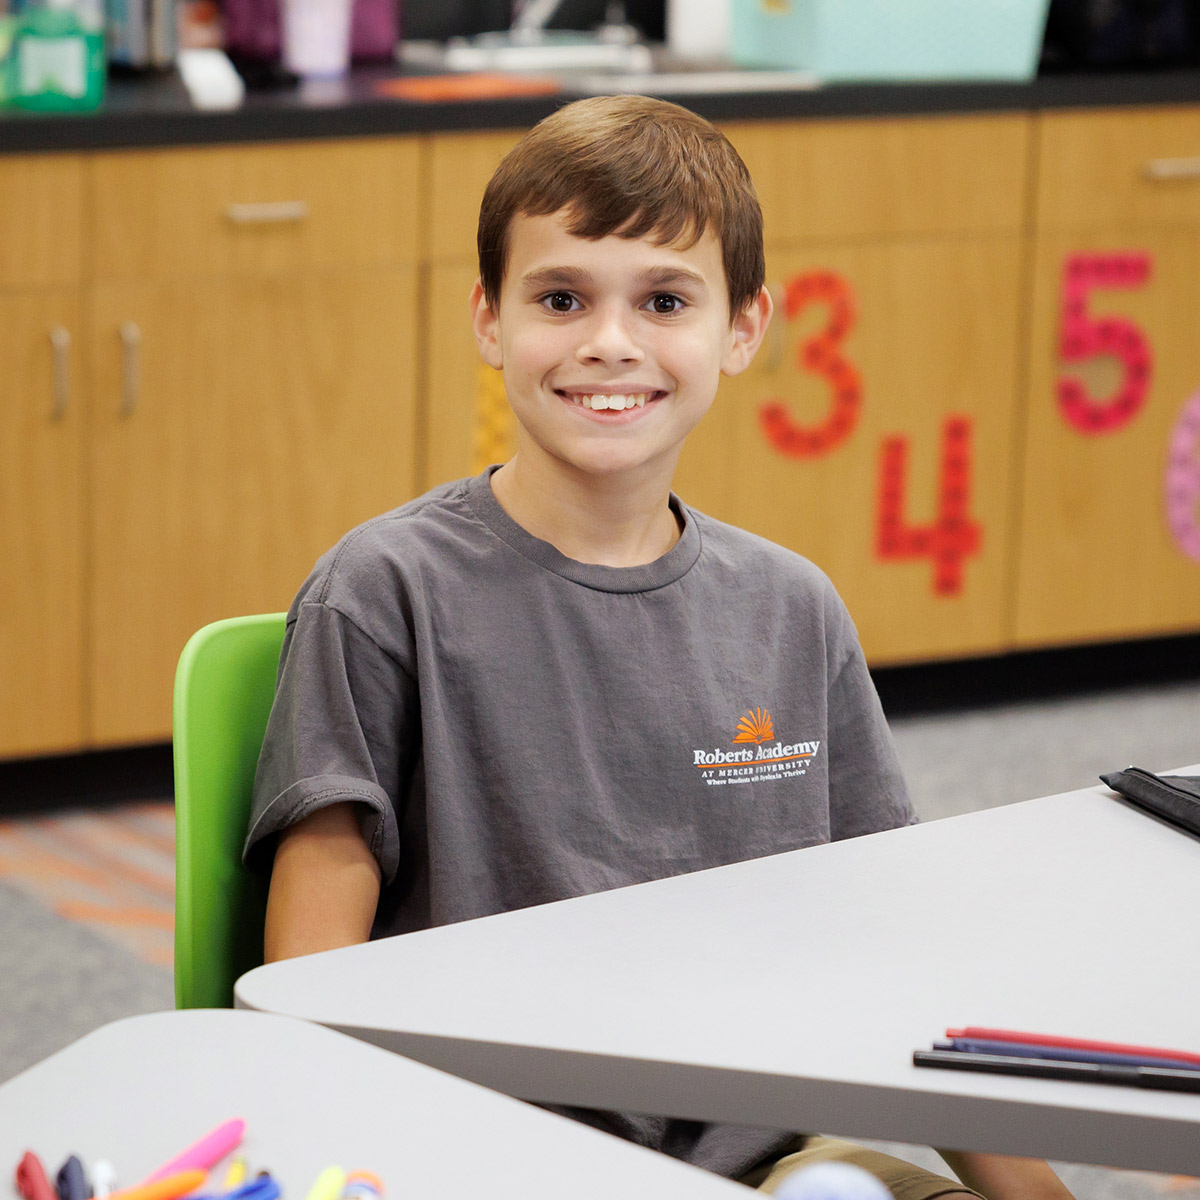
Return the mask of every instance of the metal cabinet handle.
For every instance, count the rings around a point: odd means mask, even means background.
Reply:
[[[1172,158],[1154,159],[1147,163],[1145,174],[1151,181],[1168,181],[1200,179],[1200,157],[1187,157],[1185,158]]]
[[[786,322],[784,313],[785,291],[783,285],[767,286],[774,308],[771,324],[768,328],[767,344],[764,364],[767,370],[773,371],[781,367],[785,354],[787,341]]]
[[[63,420],[67,414],[69,403],[69,361],[71,338],[69,330],[62,326],[55,326],[49,333],[52,349],[52,401],[51,418],[54,422]]]
[[[142,335],[139,325],[132,321],[125,321],[119,329],[122,345],[122,400],[120,408],[120,416],[131,416],[137,408],[140,358]]]
[[[309,204],[301,200],[291,201],[252,203],[236,203],[226,206],[226,217],[235,224],[275,224],[301,221],[309,216]]]

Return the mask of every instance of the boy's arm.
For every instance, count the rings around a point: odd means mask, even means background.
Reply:
[[[269,962],[368,941],[380,894],[380,870],[360,831],[355,803],[337,803],[318,810],[280,833],[271,876],[264,936],[265,962]]]
[[[939,1150],[938,1152],[964,1184],[991,1200],[1072,1200],[1071,1194],[1049,1165],[1042,1160],[969,1152]]]

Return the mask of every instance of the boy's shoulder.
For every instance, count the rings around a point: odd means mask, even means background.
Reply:
[[[697,523],[704,546],[703,562],[708,569],[725,571],[748,584],[773,585],[836,597],[836,591],[825,572],[806,557],[767,538],[688,506],[686,511]]]
[[[332,604],[339,608],[354,598],[365,599],[382,588],[390,593],[400,572],[412,570],[416,564],[445,561],[445,542],[454,540],[466,525],[475,524],[470,503],[471,478],[444,483],[396,508],[376,516],[349,530],[318,559],[296,600]]]
[[[737,607],[746,622],[773,628],[783,625],[792,630],[824,641],[836,656],[858,644],[858,634],[847,607],[827,574],[809,558],[755,533],[689,508],[689,513],[696,522],[705,548],[698,564],[705,572],[703,584],[710,601]]]
[[[413,499],[365,521],[351,529],[322,557],[322,561],[339,564],[363,556],[385,553],[406,542],[418,541],[446,523],[464,517],[469,507],[469,492],[473,480],[467,478],[441,484]]]

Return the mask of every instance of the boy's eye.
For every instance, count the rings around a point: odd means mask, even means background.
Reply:
[[[561,291],[548,294],[542,301],[547,307],[556,312],[569,312],[574,308],[575,300],[571,293]]]
[[[671,294],[657,294],[651,300],[650,307],[656,314],[667,315],[677,312],[683,307],[683,302],[678,296]]]

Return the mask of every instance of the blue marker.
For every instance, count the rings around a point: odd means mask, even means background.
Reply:
[[[59,1200],[90,1200],[91,1195],[80,1159],[74,1155],[70,1155],[59,1169],[56,1179],[56,1189]]]
[[[1200,1071],[1200,1062],[1170,1058],[1165,1055],[1151,1055],[1065,1046],[1026,1043],[1004,1040],[954,1037],[947,1040],[940,1040],[933,1043],[934,1050],[952,1050],[978,1054],[1001,1055],[1103,1064],[1155,1067]]]
[[[256,1177],[227,1192],[216,1194],[195,1195],[189,1196],[187,1200],[279,1200],[281,1189],[277,1181],[267,1172],[263,1171]]]

